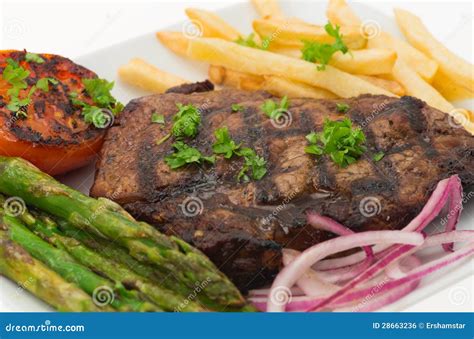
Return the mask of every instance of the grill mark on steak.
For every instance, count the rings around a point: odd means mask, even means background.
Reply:
[[[335,219],[356,231],[401,228],[421,210],[438,181],[458,172],[465,185],[474,184],[474,138],[461,129],[454,130],[448,124],[446,115],[415,99],[365,95],[356,98],[332,100],[293,99],[289,108],[293,121],[291,125],[278,130],[260,109],[264,99],[272,98],[268,93],[224,90],[186,95],[177,93],[150,96],[134,100],[126,108],[113,128],[109,130],[98,167],[92,195],[112,197],[134,216],[152,224],[164,233],[178,236],[200,249],[244,291],[271,281],[280,267],[282,246],[300,250],[335,236],[306,225],[305,212],[312,210]],[[156,140],[169,132],[171,117],[177,112],[175,103],[192,104],[202,108],[202,125],[196,139],[188,142],[207,154],[211,151],[216,127],[228,126],[232,139],[254,149],[268,161],[268,174],[260,181],[238,184],[235,177],[242,165],[242,158],[219,159],[214,166],[191,166],[174,171],[169,169],[162,159],[171,152],[172,139],[157,147]],[[367,135],[368,152],[356,163],[346,168],[340,168],[326,157],[316,158],[304,153],[305,137],[312,130],[321,131],[325,115],[333,121],[348,115]],[[381,206],[379,214],[369,217],[362,215],[358,207],[365,196],[379,199]],[[192,217],[184,214],[183,207],[187,198],[199,198],[202,203],[202,212]],[[150,122],[152,112],[165,115],[167,124],[160,126]],[[339,101],[346,103],[352,108],[345,114],[337,114],[336,105]],[[372,160],[372,155],[381,149],[386,155],[379,163]],[[231,113],[230,106],[235,103],[246,107],[242,112]]]

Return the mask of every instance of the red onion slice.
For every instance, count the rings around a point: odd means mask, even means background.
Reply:
[[[304,273],[316,262],[330,255],[354,248],[376,244],[391,244],[395,243],[413,245],[421,245],[425,239],[422,234],[403,231],[369,231],[343,236],[320,243],[307,249],[289,265],[283,268],[274,281],[270,293],[270,297],[267,306],[267,310],[271,312],[280,312],[284,310],[286,302],[275,302],[272,297],[281,290],[289,290]]]

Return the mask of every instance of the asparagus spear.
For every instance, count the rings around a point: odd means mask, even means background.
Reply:
[[[153,265],[158,270],[174,279],[179,284],[187,287],[187,293],[193,293],[197,284],[205,281],[209,282],[197,298],[208,306],[208,300],[218,305],[236,307],[245,306],[245,301],[237,289],[224,274],[220,272],[204,254],[178,238],[165,236],[146,223],[134,221],[127,217],[124,212],[112,210],[109,204],[86,196],[81,193],[61,184],[26,161],[18,158],[0,157],[0,192],[13,196],[18,196],[29,204],[56,216],[65,219],[73,225],[116,242],[127,249],[132,256],[140,261]]]
[[[74,312],[89,312],[114,311],[109,306],[99,307],[94,304],[90,296],[74,284],[68,282],[55,272],[50,269],[39,261],[30,256],[22,247],[10,240],[7,231],[0,230],[0,273],[19,284],[23,288],[29,291],[59,311]]]
[[[31,255],[44,263],[59,274],[66,280],[77,285],[90,295],[94,296],[97,291],[110,291],[111,294],[106,296],[110,301],[110,305],[120,311],[160,311],[161,309],[154,305],[140,298],[138,294],[133,291],[129,291],[119,284],[115,285],[107,279],[101,277],[75,261],[66,251],[54,247],[35,235],[16,218],[8,215],[3,215],[2,221],[8,231],[10,239],[21,246]]]
[[[50,243],[65,250],[81,264],[105,276],[114,281],[120,282],[122,285],[137,289],[145,295],[153,302],[166,311],[183,311],[190,312],[205,311],[205,309],[194,302],[163,288],[158,285],[139,275],[127,267],[92,250],[73,238],[65,236],[58,228],[54,221],[40,212],[36,212],[39,217],[35,216],[31,213],[25,210],[21,216],[26,225],[39,236]],[[98,250],[103,253],[106,249]],[[44,222],[45,219],[50,221]]]

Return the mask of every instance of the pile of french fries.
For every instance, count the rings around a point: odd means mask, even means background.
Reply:
[[[186,16],[201,29],[200,37],[188,36],[182,32],[158,32],[157,37],[160,42],[176,54],[184,57],[209,63],[209,77],[213,84],[247,90],[265,90],[277,96],[316,98],[346,98],[368,93],[395,96],[410,95],[422,99],[432,106],[452,115],[457,122],[474,134],[474,115],[468,110],[454,107],[450,101],[474,98],[474,66],[455,55],[433,37],[418,17],[404,10],[394,9],[396,20],[407,41],[402,40],[382,31],[366,35],[364,24],[344,0],[329,0],[326,14],[329,22],[337,24],[350,53],[336,52],[324,70],[318,70],[315,64],[301,59],[301,50],[304,40],[326,43],[334,42],[322,26],[308,23],[297,18],[287,17],[275,0],[251,0],[260,17],[252,22],[256,45],[267,39],[268,48],[251,48],[237,44],[236,40],[245,36],[214,13],[197,9],[186,9]],[[160,93],[187,80],[181,78],[159,69],[139,59],[134,59],[119,69],[119,75],[126,82],[152,92]]]

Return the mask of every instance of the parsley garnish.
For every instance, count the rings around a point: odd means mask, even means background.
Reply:
[[[326,118],[324,124],[322,132],[318,133],[313,132],[307,135],[306,138],[310,145],[305,148],[305,152],[319,156],[324,155],[329,155],[331,159],[341,167],[346,167],[356,161],[366,150],[365,146],[363,145],[366,139],[364,134],[360,128],[352,128],[352,123],[350,119],[346,118],[340,121],[331,121]]]
[[[34,62],[40,64],[44,63],[45,61],[42,57],[37,54],[33,53],[27,52],[25,56],[25,60],[28,62]]]
[[[249,181],[249,174],[255,180],[260,180],[266,173],[266,162],[263,157],[258,156],[254,150],[247,147],[241,148],[241,144],[238,144],[231,138],[227,127],[218,128],[214,133],[217,141],[213,145],[213,150],[215,154],[223,154],[225,158],[229,159],[234,155],[244,158],[244,163],[237,176],[238,182],[242,179],[245,181]]]
[[[69,94],[72,103],[77,106],[81,106],[85,123],[93,123],[96,128],[104,128],[104,122],[109,121],[111,117],[109,116],[110,112],[114,115],[116,115],[122,111],[124,106],[113,97],[110,92],[114,86],[114,82],[108,82],[106,79],[92,78],[90,79],[82,79],[82,83],[84,84],[86,93],[92,98],[95,105],[91,105],[78,99],[77,100],[78,94],[73,92]]]
[[[381,151],[379,152],[375,154],[374,153],[373,160],[376,162],[380,161],[385,155],[385,153]]]
[[[151,119],[152,123],[160,124],[164,124],[165,122],[165,120],[164,115],[154,112],[152,115]]]
[[[176,169],[183,166],[187,164],[194,163],[200,164],[204,162],[215,163],[215,156],[203,156],[200,151],[186,144],[182,141],[178,141],[172,145],[175,150],[174,153],[165,157],[165,161],[171,169]]]
[[[199,126],[201,122],[201,116],[200,112],[198,108],[191,104],[187,105],[178,104],[177,103],[178,111],[173,118],[174,123],[172,129],[172,135],[176,138],[181,138],[185,137],[194,138],[197,134]]]
[[[233,113],[241,111],[245,108],[242,105],[238,104],[232,104],[231,107],[232,112],[235,112]]]
[[[282,116],[287,110],[289,105],[289,102],[287,96],[285,96],[280,100],[282,101],[278,104],[272,100],[266,100],[262,106],[261,107],[262,111],[271,119],[276,120]]]
[[[339,32],[340,28],[337,24],[334,28],[331,23],[327,23],[324,27],[328,35],[335,38],[335,42],[332,44],[323,43],[311,41],[303,41],[304,45],[302,49],[302,59],[307,60],[305,61],[320,63],[317,67],[318,70],[324,70],[329,61],[335,52],[340,51],[344,54],[348,53],[348,49],[342,39],[342,36]]]
[[[246,37],[247,38],[239,37],[235,42],[238,44],[247,47],[259,49],[266,50],[269,48],[270,43],[270,39],[268,38],[264,38],[261,45],[259,45],[254,39],[256,34],[252,33],[251,34]]]
[[[19,65],[17,62],[10,58],[6,59],[7,65],[4,69],[2,74],[2,78],[10,84],[11,88],[6,92],[10,97],[10,101],[7,107],[10,110],[18,117],[26,117],[27,115],[24,109],[29,104],[32,95],[36,89],[35,85],[31,88],[26,98],[21,99],[19,98],[20,90],[26,89],[28,85],[25,79],[30,75],[30,72]]]
[[[48,77],[46,78],[41,78],[41,79],[37,81],[36,86],[37,88],[42,90],[45,92],[49,92],[49,83],[50,83],[54,85],[58,84],[58,80]]]
[[[234,140],[231,139],[229,132],[227,127],[223,127],[215,130],[214,134],[216,138],[216,142],[212,146],[214,154],[223,154],[225,158],[229,159],[235,154],[236,154],[242,144],[237,145]]]
[[[266,160],[262,157],[258,156],[254,150],[250,148],[246,147],[238,151],[238,155],[243,156],[244,158],[244,164],[237,177],[238,182],[242,179],[246,182],[249,181],[249,172],[251,169],[251,175],[254,180],[260,180],[267,173],[266,164]]]
[[[344,103],[336,103],[336,108],[338,112],[343,113],[347,112],[350,108],[350,106],[348,104]]]

